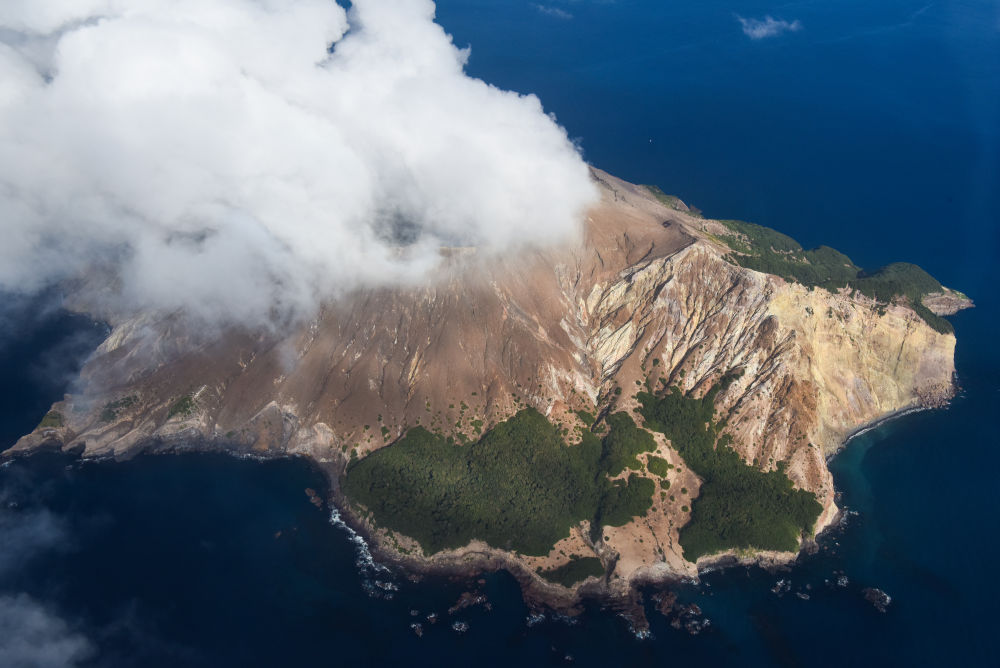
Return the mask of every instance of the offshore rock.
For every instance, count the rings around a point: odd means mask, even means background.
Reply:
[[[886,592],[878,588],[866,588],[862,590],[862,594],[866,601],[872,604],[875,609],[882,613],[885,613],[892,599]]]

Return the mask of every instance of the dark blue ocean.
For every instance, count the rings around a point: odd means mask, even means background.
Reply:
[[[737,217],[776,227],[808,245],[829,244],[869,268],[899,260],[914,261],[975,300],[978,308],[955,315],[959,395],[949,408],[907,416],[854,439],[831,464],[849,519],[821,538],[822,549],[783,574],[740,568],[707,575],[701,585],[681,588],[681,601],[699,605],[712,624],[696,637],[674,629],[650,607],[652,637],[638,641],[624,620],[595,606],[574,622],[549,618],[530,626],[515,581],[504,573],[487,575],[483,584],[430,579],[415,583],[367,564],[347,531],[310,503],[304,488],[325,491],[323,476],[299,460],[259,462],[210,455],[142,456],[125,463],[80,463],[70,456],[44,453],[0,467],[0,649],[0,664],[30,655],[34,665],[138,666],[417,665],[729,665],[1000,665],[1000,590],[996,570],[1000,539],[1000,446],[995,421],[1000,413],[1000,300],[996,286],[1000,255],[1000,1],[820,0],[799,3],[694,1],[597,1],[441,0],[438,19],[461,46],[472,45],[469,72],[501,87],[537,94],[582,147],[589,162],[631,181],[657,184],[715,217]],[[80,361],[102,337],[101,325],[38,307],[45,301],[6,305],[0,328],[0,449],[31,429],[66,388]],[[492,602],[448,615],[447,608],[472,585]],[[751,40],[739,20],[768,17],[776,34]],[[865,587],[880,587],[893,597],[884,615],[863,599]],[[780,577],[790,584],[783,597],[770,591]],[[463,635],[451,629],[454,620],[470,625]],[[423,638],[409,627],[422,621]]]

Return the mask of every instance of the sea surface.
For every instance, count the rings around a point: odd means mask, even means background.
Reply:
[[[1000,447],[995,423],[1000,412],[1000,302],[996,287],[1000,253],[1000,3],[825,0],[798,3],[691,1],[519,2],[515,0],[441,1],[437,18],[461,46],[471,45],[469,72],[499,86],[537,95],[580,144],[589,162],[634,182],[657,184],[715,217],[741,218],[775,227],[809,245],[831,244],[868,268],[899,260],[916,262],[975,300],[978,308],[955,315],[959,395],[949,408],[908,415],[854,438],[831,463],[847,514],[843,525],[821,537],[821,550],[782,574],[740,567],[706,575],[701,584],[680,587],[681,602],[698,604],[711,624],[696,636],[674,628],[650,606],[651,637],[638,640],[626,620],[594,605],[576,620],[531,618],[510,575],[487,574],[481,583],[429,578],[416,583],[375,566],[332,509],[312,506],[304,489],[326,490],[323,476],[301,459],[263,462],[212,455],[140,456],[128,462],[81,462],[53,452],[15,460],[0,467],[0,665],[174,666],[379,665],[811,665],[1000,665],[1000,588],[997,577]],[[80,362],[105,333],[99,324],[5,297],[0,332],[0,449],[31,429],[68,387]],[[784,21],[785,31],[751,40],[738,18]],[[893,598],[885,614],[863,599],[863,588],[880,587]],[[448,614],[447,609],[472,588],[491,602]]]

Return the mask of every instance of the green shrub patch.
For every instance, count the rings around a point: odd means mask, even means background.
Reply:
[[[651,508],[655,482],[633,473],[627,480],[610,481],[608,470],[626,460],[643,439],[631,418],[611,417],[608,434],[602,439],[586,430],[579,445],[566,445],[559,430],[534,409],[525,409],[489,430],[477,441],[464,446],[419,426],[409,430],[402,439],[349,465],[342,487],[348,498],[370,510],[375,523],[415,538],[428,553],[459,547],[477,538],[493,546],[533,555],[544,555],[580,521],[589,520],[596,524],[622,525]]]
[[[699,557],[733,548],[748,549],[796,550],[801,534],[811,532],[822,509],[814,494],[804,490],[796,490],[782,468],[767,473],[749,465],[730,447],[728,435],[720,437],[721,426],[714,417],[714,399],[730,378],[726,378],[700,399],[684,394],[677,387],[657,395],[640,392],[641,412],[648,428],[664,433],[687,464],[703,481],[698,497],[692,500],[691,521],[680,530],[679,539],[685,558],[693,562]]]

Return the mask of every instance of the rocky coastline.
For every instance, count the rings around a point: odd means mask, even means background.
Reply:
[[[2,457],[55,447],[88,458],[128,459],[141,453],[216,452],[255,458],[302,456],[323,471],[330,483],[329,503],[378,560],[411,575],[440,574],[471,578],[485,570],[507,569],[518,581],[530,606],[573,615],[585,600],[598,600],[626,617],[638,634],[646,628],[640,589],[696,579],[701,573],[742,563],[781,568],[815,547],[815,538],[838,520],[840,511],[827,462],[851,439],[893,418],[947,404],[954,394],[954,335],[934,328],[905,298],[884,303],[850,290],[819,288],[739,265],[750,240],[741,229],[699,217],[680,202],[594,170],[604,198],[589,217],[579,245],[481,261],[468,254],[449,258],[429,287],[370,291],[329,307],[291,333],[232,331],[207,337],[188,332],[172,318],[108,316],[113,331],[84,368],[75,393],[54,404],[47,418]],[[730,549],[687,561],[678,536],[701,492],[701,482],[663,434],[655,434],[655,449],[641,460],[636,475],[653,478],[646,465],[655,457],[667,467],[649,513],[624,525],[605,528],[595,540],[581,524],[543,556],[527,556],[479,542],[425,556],[414,539],[385,529],[355,509],[339,485],[348,465],[394,443],[418,425],[466,443],[528,406],[567,434],[581,428],[580,415],[624,412],[642,424],[637,392],[659,383],[698,398],[734,369],[740,371],[714,402],[720,422],[742,462],[764,471],[783,471],[795,488],[813,493],[823,512],[796,551]],[[581,557],[597,558],[606,572],[565,587],[541,575]],[[925,309],[946,314],[973,305],[964,295],[943,288],[923,301]]]
[[[811,539],[804,541],[798,552],[752,551],[731,550],[699,559],[695,573],[670,573],[648,574],[614,586],[609,581],[607,572],[602,578],[591,577],[568,588],[548,581],[507,552],[482,543],[455,550],[424,556],[404,555],[379,537],[379,529],[351,510],[350,500],[341,492],[339,483],[347,464],[346,458],[331,462],[320,462],[306,455],[240,448],[224,440],[207,440],[196,432],[139,442],[128,450],[112,454],[88,454],[81,445],[66,447],[56,439],[41,441],[29,450],[9,450],[0,454],[0,462],[45,451],[64,452],[88,461],[122,462],[140,456],[173,456],[179,454],[220,454],[236,458],[260,461],[300,457],[323,474],[328,484],[328,495],[322,496],[312,489],[304,490],[314,505],[331,510],[331,521],[346,528],[359,549],[359,566],[417,582],[428,576],[446,577],[471,584],[485,573],[504,570],[514,577],[532,616],[556,615],[572,618],[582,613],[586,604],[595,603],[624,619],[638,638],[644,638],[649,629],[644,598],[651,595],[654,607],[677,627],[695,635],[711,624],[696,606],[676,605],[672,587],[683,584],[696,584],[702,575],[734,567],[758,567],[771,572],[788,571],[804,555],[815,554],[821,534],[836,528],[841,517],[840,512]],[[840,448],[828,457],[829,462],[848,445],[851,439],[889,422],[917,412],[939,408],[946,404],[915,406],[899,410],[859,427],[849,435]],[[877,609],[885,611],[881,596],[868,595]]]

